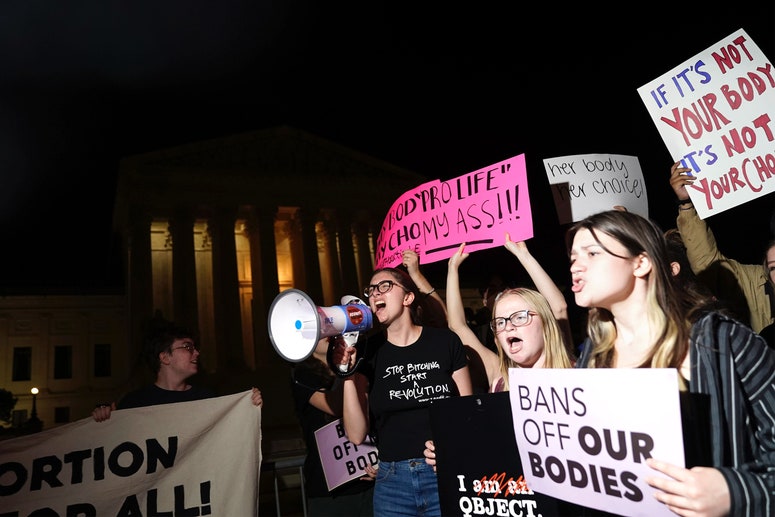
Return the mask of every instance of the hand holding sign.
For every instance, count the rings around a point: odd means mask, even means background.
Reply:
[[[691,173],[691,169],[683,166],[680,161],[674,163],[671,168],[670,184],[678,200],[681,201],[687,200],[690,204],[691,202],[687,188],[694,183],[695,179]]]
[[[730,508],[730,497],[726,480],[719,470],[714,468],[700,467],[688,469],[653,459],[648,459],[646,463],[651,468],[668,476],[673,479],[667,479],[655,476],[647,477],[646,481],[650,486],[659,490],[655,494],[656,500],[688,513],[728,515]]]
[[[645,463],[649,457],[668,458],[678,462],[684,458],[683,437],[679,399],[678,375],[675,369],[513,369],[509,369],[511,404],[514,416],[514,430],[528,483],[533,490],[578,504],[607,511],[613,508],[625,515],[673,515],[669,508],[654,498],[653,489],[645,480],[658,474]]]

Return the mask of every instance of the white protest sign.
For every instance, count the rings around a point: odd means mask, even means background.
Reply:
[[[772,119],[775,114],[775,72],[770,62],[744,30],[741,29],[638,89],[639,94],[649,112],[673,159],[692,169],[697,181],[687,189],[700,218],[707,217],[775,191],[775,130]]]
[[[114,411],[108,420],[98,423],[90,417],[39,433],[0,442],[0,513],[11,515],[215,515],[257,515],[258,491],[261,462],[261,409],[251,403],[251,391],[203,400]]]
[[[366,465],[375,465],[379,462],[377,449],[372,443],[371,439],[368,435],[366,439],[361,445],[356,445],[349,441],[344,431],[342,420],[338,419],[315,431],[315,437],[317,444],[320,458],[329,491],[349,481],[366,475],[365,471]]]
[[[637,157],[611,154],[584,154],[544,159],[543,161],[552,193],[560,224],[567,224],[581,220],[588,216],[601,211],[611,209],[616,205],[624,206],[629,211],[648,218],[648,199],[642,171]]]
[[[654,490],[645,481],[646,477],[663,475],[645,465],[645,458],[652,457],[684,467],[684,451],[679,398],[678,374],[675,369],[513,369],[509,370],[511,402],[516,440],[528,485],[537,492],[585,506],[629,516],[675,516],[665,505],[653,498]]]

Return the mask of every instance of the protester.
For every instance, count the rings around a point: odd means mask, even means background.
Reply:
[[[671,267],[672,278],[682,295],[683,309],[689,321],[695,321],[708,311],[715,311],[724,312],[731,317],[736,317],[733,311],[722,301],[704,284],[699,280],[692,270],[686,252],[686,248],[679,232],[675,227],[664,232],[666,244],[667,258]]]
[[[573,366],[573,360],[569,353],[570,345],[570,328],[567,318],[567,304],[563,295],[551,278],[529,252],[525,243],[511,241],[510,235],[506,233],[504,246],[518,258],[539,291],[525,288],[508,288],[498,294],[491,305],[494,317],[490,323],[498,353],[494,353],[480,342],[477,334],[466,324],[459,279],[459,267],[470,254],[464,252],[465,243],[461,244],[456,253],[449,259],[446,291],[449,328],[459,335],[465,346],[470,346],[479,356],[485,368],[490,392],[509,391],[508,368],[568,368]],[[426,463],[436,469],[436,452],[434,440],[427,440],[423,453]]]
[[[312,355],[304,361],[295,364],[292,370],[293,380],[292,388],[295,405],[295,411],[301,425],[306,448],[306,456],[303,469],[305,493],[307,500],[307,516],[312,517],[323,517],[345,515],[356,517],[373,516],[373,478],[367,475],[344,484],[329,491],[315,436],[316,431],[336,420],[342,416],[342,381],[331,369],[327,361],[327,354],[330,340],[337,339],[332,337],[319,340]]]
[[[96,422],[101,422],[110,418],[111,412],[117,409],[124,409],[205,399],[216,396],[208,387],[190,385],[187,379],[198,373],[200,352],[192,332],[171,322],[156,321],[145,340],[144,347],[144,355],[150,369],[155,375],[155,382],[128,393],[117,402],[98,404],[91,414]],[[262,393],[255,386],[252,390],[251,400],[255,406],[263,406]]]
[[[530,252],[524,242],[513,242],[506,232],[504,246],[518,259],[529,275],[538,291],[526,288],[509,288],[497,294],[491,305],[494,317],[489,323],[494,337],[497,353],[484,345],[467,323],[460,288],[459,267],[470,255],[464,252],[465,243],[461,244],[457,252],[449,259],[446,292],[449,328],[459,335],[464,344],[475,350],[485,368],[489,392],[508,391],[508,369],[514,367],[542,367],[563,368],[572,366],[570,338],[567,305],[564,295]]]
[[[743,264],[722,254],[718,249],[714,235],[704,220],[700,219],[689,197],[686,187],[693,184],[695,179],[690,168],[681,166],[681,162],[676,162],[671,166],[670,184],[678,199],[677,227],[685,244],[687,256],[693,270],[698,276],[718,297],[732,305],[735,312],[742,321],[750,324],[754,331],[758,332],[775,322],[775,240],[771,240],[767,245],[763,264]],[[740,308],[734,307],[737,302]]]
[[[674,368],[678,370],[682,390],[705,395],[710,400],[710,449],[712,467],[683,468],[674,464],[675,458],[648,458],[647,465],[668,477],[649,477],[646,482],[656,489],[655,497],[678,515],[772,515],[775,496],[775,353],[751,328],[719,312],[710,310],[691,323],[668,263],[664,233],[650,220],[632,213],[612,210],[591,215],[570,228],[572,289],[577,305],[589,308],[587,327],[588,336],[576,366],[592,368]]]
[[[356,372],[345,378],[343,418],[346,434],[352,443],[359,446],[372,431],[379,451],[379,464],[374,492],[374,514],[383,517],[402,515],[435,516],[441,515],[437,482],[432,467],[424,463],[423,452],[425,440],[432,437],[428,408],[433,401],[454,396],[471,395],[471,383],[463,346],[458,336],[448,329],[422,325],[417,312],[418,290],[413,280],[402,268],[383,268],[375,271],[365,292],[380,332],[370,343],[375,345],[364,361],[358,362],[358,347],[338,347],[334,356],[335,364],[359,365]]]

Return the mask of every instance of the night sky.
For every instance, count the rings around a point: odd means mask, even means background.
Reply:
[[[775,54],[775,3],[755,2],[742,11],[714,10],[705,2],[627,4],[617,11],[585,4],[566,8],[548,3],[530,7],[514,2],[438,3],[435,9],[422,2],[346,2],[214,0],[133,1],[95,0],[69,2],[26,0],[0,3],[0,160],[0,234],[3,244],[0,265],[0,293],[122,291],[121,261],[111,219],[120,157],[202,140],[287,124],[435,179],[454,177],[525,152],[535,220],[554,213],[541,159],[574,154],[603,153],[637,155],[646,178],[651,216],[666,228],[674,225],[675,207],[667,179],[672,161],[636,89],[742,27],[771,60]],[[745,262],[758,262],[763,250],[774,200],[771,195],[709,218],[723,251]],[[541,261],[566,263],[560,231],[552,224],[535,228],[536,239],[528,244]]]

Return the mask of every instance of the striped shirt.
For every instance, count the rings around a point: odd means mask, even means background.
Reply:
[[[766,341],[747,326],[716,312],[710,312],[693,324],[690,338],[691,392],[708,395],[710,399],[710,436],[712,465],[720,471],[728,484],[730,495],[730,516],[775,516],[775,413],[775,350],[767,346]],[[587,339],[576,367],[586,367],[591,355],[591,342]]]

